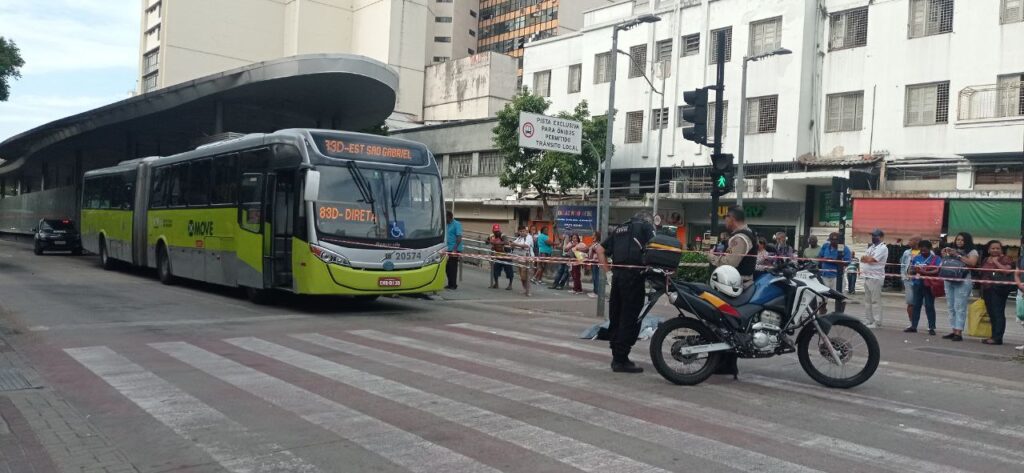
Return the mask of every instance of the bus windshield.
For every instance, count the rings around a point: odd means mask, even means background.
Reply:
[[[317,167],[321,174],[319,200],[316,204],[315,214],[318,232],[332,236],[352,238],[357,241],[376,240],[412,240],[437,239],[443,236],[444,227],[441,209],[441,184],[438,175],[414,172],[409,168],[402,170],[390,170],[354,165],[344,167],[326,166]]]

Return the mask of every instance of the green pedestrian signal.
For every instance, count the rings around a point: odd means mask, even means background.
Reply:
[[[713,186],[712,192],[714,196],[721,196],[733,192],[734,168],[732,154],[716,154],[712,156],[712,163],[711,174]]]

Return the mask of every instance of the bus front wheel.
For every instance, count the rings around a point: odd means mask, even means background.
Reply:
[[[158,249],[157,256],[157,267],[158,277],[161,283],[168,285],[173,284],[175,279],[173,275],[170,259],[165,246],[161,245]]]

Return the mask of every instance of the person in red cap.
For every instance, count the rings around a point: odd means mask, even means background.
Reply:
[[[501,226],[495,223],[492,227],[492,235],[488,238],[488,242],[491,246],[495,260],[492,266],[491,281],[490,288],[494,289],[498,288],[498,281],[502,272],[504,272],[508,280],[508,285],[505,290],[511,290],[513,278],[513,268],[506,258],[510,248],[507,239],[502,235]]]

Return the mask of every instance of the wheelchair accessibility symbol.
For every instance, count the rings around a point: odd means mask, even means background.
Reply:
[[[391,221],[388,223],[389,231],[389,237],[392,239],[405,239],[405,231],[404,222],[400,221]]]

